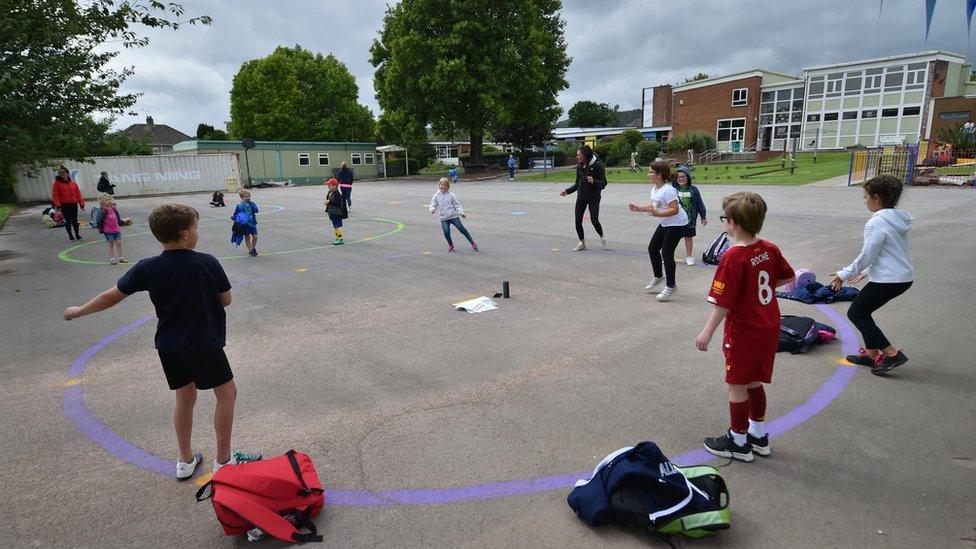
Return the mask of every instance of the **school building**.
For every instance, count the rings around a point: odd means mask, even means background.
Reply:
[[[342,161],[346,161],[357,179],[370,179],[378,177],[383,160],[374,143],[354,142],[315,142],[255,141],[255,147],[245,152],[241,141],[207,141],[193,140],[179,143],[173,147],[173,154],[201,154],[232,153],[237,154],[242,178],[247,179],[249,166],[251,179],[254,184],[269,181],[290,181],[295,185],[316,185],[334,175],[340,167]]]
[[[958,122],[974,121],[976,113],[976,82],[969,81],[973,65],[966,63],[964,54],[936,50],[804,68],[802,77],[758,69],[671,86],[665,85],[646,87],[641,91],[645,125],[670,125],[671,132],[703,131],[714,134],[719,151],[769,151],[792,147],[793,138],[798,138],[801,149],[839,149],[857,145],[872,147],[888,144],[912,143],[937,137],[939,128]]]

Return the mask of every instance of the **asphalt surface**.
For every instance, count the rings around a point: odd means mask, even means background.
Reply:
[[[168,201],[194,205],[202,215],[198,250],[217,255],[235,287],[228,315],[228,352],[239,389],[233,447],[270,456],[295,448],[313,456],[330,502],[316,522],[329,547],[632,547],[658,544],[637,532],[585,526],[565,503],[572,479],[621,446],[652,439],[670,456],[697,456],[703,437],[719,435],[729,422],[722,363],[715,340],[707,354],[695,350],[694,339],[710,312],[704,298],[714,271],[678,263],[678,294],[671,303],[659,303],[641,290],[651,275],[645,248],[655,220],[627,210],[628,201],[647,201],[647,185],[613,185],[605,191],[601,216],[611,247],[603,251],[587,222],[590,250],[574,254],[573,197],[559,198],[557,185],[496,182],[460,183],[453,189],[470,214],[465,221],[483,251],[475,254],[455,231],[458,253],[448,254],[438,221],[426,210],[435,181],[357,183],[344,246],[331,246],[331,227],[322,210],[324,188],[257,189],[261,256],[251,259],[229,243],[232,195],[226,209],[209,209],[207,194],[119,200],[120,213],[137,221],[123,231],[126,254],[132,261],[160,251],[144,223],[152,206]],[[769,396],[769,418],[802,418],[773,441],[773,457],[747,464],[719,461],[731,491],[733,529],[687,545],[749,547],[964,547],[976,544],[976,389],[973,336],[976,191],[969,189],[908,189],[902,204],[917,218],[910,239],[919,277],[911,290],[875,315],[880,325],[911,360],[884,379],[837,363],[851,338],[796,356],[779,354]],[[172,400],[152,346],[153,320],[131,326],[153,312],[147,294],[132,296],[112,310],[67,323],[60,313],[113,285],[126,267],[107,265],[104,240],[87,228],[83,247],[67,241],[64,230],[42,228],[39,206],[18,210],[0,231],[1,446],[0,546],[234,546],[248,543],[223,536],[209,503],[195,503],[196,482],[178,483],[169,477],[177,452],[172,427]],[[762,236],[778,244],[794,267],[812,268],[820,279],[848,263],[858,252],[867,213],[857,188],[761,186],[770,208]],[[200,394],[193,442],[208,463],[213,458],[212,395]],[[500,291],[502,280],[511,281],[512,297],[483,315],[456,312],[451,303]],[[708,185],[701,187],[714,224],[698,232],[696,255],[717,235],[720,197],[743,187]],[[836,324],[825,310],[781,299],[781,310]],[[829,306],[842,320],[848,304]]]

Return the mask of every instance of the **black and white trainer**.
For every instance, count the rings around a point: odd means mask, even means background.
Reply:
[[[907,362],[908,358],[900,349],[895,356],[883,356],[871,370],[872,374],[882,376],[887,374],[891,370]]]
[[[729,430],[723,436],[714,438],[706,438],[703,444],[705,449],[710,453],[716,456],[746,462],[752,462],[754,458],[751,445],[747,442],[743,445],[736,445]]]
[[[747,442],[751,447],[753,453],[762,457],[768,457],[771,453],[771,447],[769,443],[768,434],[766,434],[761,437],[755,437],[750,432],[747,436]]]

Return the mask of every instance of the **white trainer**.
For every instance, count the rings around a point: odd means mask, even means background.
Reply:
[[[580,241],[573,249],[572,251],[578,251],[585,250],[586,246],[584,241]]]
[[[650,292],[654,290],[659,286],[665,281],[665,277],[653,277],[651,280],[644,288],[645,291]]]
[[[217,459],[213,459],[212,472],[217,473],[222,466],[231,465],[236,465],[261,460],[263,456],[259,453],[255,454],[250,454],[239,451],[232,451],[230,460],[225,463],[219,463]]]
[[[176,466],[176,474],[177,480],[182,481],[186,480],[192,477],[198,467],[202,462],[202,454],[198,452],[193,454],[193,460],[190,462],[185,462],[181,460],[178,460]]]
[[[605,237],[601,237],[602,248],[606,249],[608,245],[607,239]]]
[[[664,302],[669,301],[674,294],[678,292],[676,287],[670,287],[666,286],[663,291],[656,296],[656,300],[660,302]]]
[[[695,261],[693,257],[688,256],[685,260],[685,264],[689,266],[693,266],[695,265]]]
[[[112,257],[110,260],[110,264],[113,265],[117,265],[119,261],[118,260],[116,257]]]

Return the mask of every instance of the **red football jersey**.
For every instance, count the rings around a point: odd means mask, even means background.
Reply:
[[[775,354],[780,330],[780,313],[775,293],[776,281],[793,277],[795,272],[775,245],[765,240],[760,240],[750,246],[731,246],[721,259],[708,296],[708,301],[718,306],[729,309],[724,328],[723,349],[727,355],[746,357],[770,357]]]

